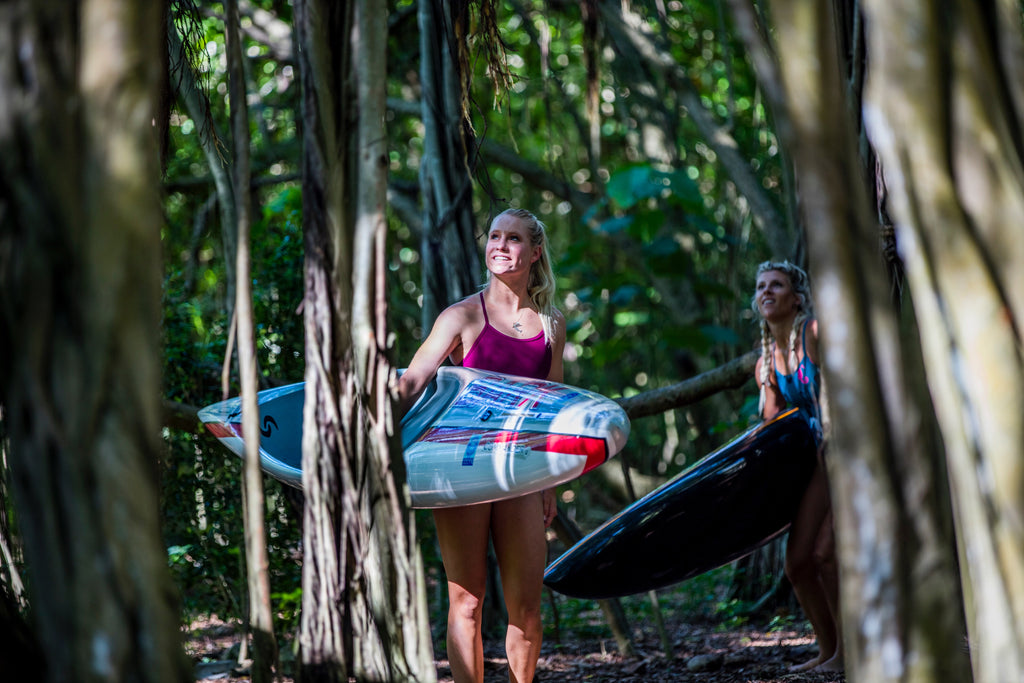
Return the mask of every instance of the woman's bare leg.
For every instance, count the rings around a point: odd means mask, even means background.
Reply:
[[[795,672],[813,668],[831,659],[837,649],[837,630],[823,582],[816,553],[820,532],[830,510],[829,490],[823,466],[819,463],[804,494],[789,532],[786,555],[786,572],[799,602],[815,633],[819,648],[818,658],[792,668]]]
[[[491,504],[477,505],[434,509],[433,514],[447,580],[449,603],[447,630],[447,652],[455,683],[483,683],[482,607],[486,589],[486,557],[491,515]]]
[[[510,500],[495,502],[492,518],[492,537],[500,570],[505,601],[509,617],[509,623],[506,638],[506,650],[509,663],[509,678],[514,683],[530,683],[533,679],[540,652],[542,638],[541,603],[543,587],[543,576],[547,555],[542,498],[538,493]]]
[[[831,508],[822,523],[817,544],[816,558],[819,565],[822,584],[832,617],[832,621],[835,627],[835,648],[832,656],[817,666],[815,670],[826,671],[840,671],[844,669],[844,653],[841,626],[841,617],[839,603],[839,576],[835,545],[834,520]]]

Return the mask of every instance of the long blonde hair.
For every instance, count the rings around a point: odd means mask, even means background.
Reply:
[[[797,298],[797,312],[790,332],[785,359],[788,372],[790,360],[795,357],[798,332],[809,319],[813,318],[813,303],[811,298],[809,280],[805,271],[796,265],[787,261],[766,261],[759,264],[756,274],[756,278],[767,271],[779,271],[786,275]],[[759,313],[756,292],[751,301],[752,308],[760,320],[761,346],[762,363],[758,380],[760,390],[759,413],[763,414],[763,410],[766,398],[766,389],[773,363],[771,344],[775,340],[767,323]]]
[[[546,343],[554,343],[557,327],[554,302],[556,283],[551,263],[545,225],[530,211],[520,208],[511,208],[503,211],[492,220],[492,224],[499,218],[506,215],[516,217],[527,225],[532,246],[540,246],[540,257],[531,265],[528,286],[528,295],[540,315]]]

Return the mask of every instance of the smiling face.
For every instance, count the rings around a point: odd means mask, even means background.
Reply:
[[[755,299],[759,313],[765,320],[772,321],[795,317],[799,309],[801,303],[799,295],[795,292],[789,277],[786,273],[778,270],[766,270],[758,275],[755,292]]]
[[[513,215],[502,214],[492,222],[485,249],[486,266],[493,275],[501,275],[522,272],[528,273],[532,264],[538,260],[541,254],[541,246],[532,244],[528,228],[521,219]]]

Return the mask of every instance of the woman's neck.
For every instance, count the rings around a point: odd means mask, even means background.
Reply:
[[[486,295],[488,300],[505,305],[513,306],[517,308],[529,307],[531,303],[525,279],[500,278],[492,275],[488,284]]]
[[[768,328],[773,338],[778,342],[784,344],[788,344],[789,339],[792,332],[795,321],[795,315],[781,320],[771,321],[767,321]]]

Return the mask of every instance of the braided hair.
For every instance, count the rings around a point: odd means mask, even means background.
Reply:
[[[787,276],[797,300],[797,313],[790,332],[785,359],[787,372],[791,359],[795,362],[796,346],[798,331],[806,321],[813,317],[813,304],[810,293],[809,279],[805,271],[796,265],[787,261],[766,261],[758,265],[756,277],[767,271],[779,271]],[[761,355],[762,361],[758,383],[760,388],[759,413],[763,414],[766,397],[766,389],[773,366],[772,341],[776,342],[766,321],[761,317],[756,294],[751,299],[752,310],[758,315],[760,321]]]

